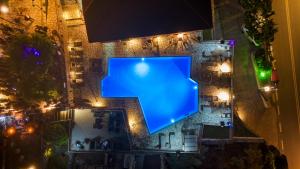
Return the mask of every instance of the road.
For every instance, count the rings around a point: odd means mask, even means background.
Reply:
[[[243,21],[238,14],[242,12],[238,8],[236,1],[215,0],[216,13],[216,17],[220,17],[220,22],[216,21],[216,27],[220,27],[221,33],[217,34],[216,38],[223,38],[225,39],[232,38],[237,40],[234,70],[235,68],[235,79],[234,88],[238,110],[238,114],[245,124],[253,131],[260,136],[266,139],[267,142],[276,146],[287,156],[290,169],[300,169],[300,128],[299,121],[300,79],[300,48],[298,47],[300,43],[300,25],[298,20],[300,16],[300,0],[280,0],[273,1],[273,7],[276,13],[274,20],[278,25],[278,29],[273,46],[273,52],[277,62],[277,66],[280,79],[279,91],[274,94],[275,107],[263,110],[256,89],[255,80],[252,68],[247,59],[248,51],[247,43],[238,31],[240,26]],[[288,16],[286,12],[288,10]]]
[[[300,109],[299,111],[300,83],[300,31],[299,19],[300,15],[300,0],[277,0],[273,2],[273,8],[276,13],[274,17],[275,23],[278,24],[278,33],[276,34],[273,46],[273,54],[277,61],[277,66],[280,79],[280,83],[278,93],[278,123],[281,127],[279,138],[281,143],[280,147],[283,153],[287,155],[290,169],[300,169],[300,142],[299,117]]]

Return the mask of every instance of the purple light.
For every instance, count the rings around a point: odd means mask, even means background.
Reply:
[[[31,54],[32,52],[34,56],[39,57],[40,56],[40,52],[36,49],[35,48],[31,48]]]
[[[229,40],[228,45],[230,45],[230,47],[234,47],[235,45],[235,40]]]
[[[28,57],[30,55],[34,55],[36,57],[40,57],[40,53],[36,48],[28,47],[24,47],[24,57]]]

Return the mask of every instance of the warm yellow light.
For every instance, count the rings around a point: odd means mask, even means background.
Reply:
[[[9,8],[5,5],[1,5],[0,8],[0,12],[4,14],[8,13],[9,12]]]
[[[230,73],[231,72],[231,68],[229,63],[225,62],[221,64],[220,67],[220,71],[223,73]]]
[[[270,92],[271,91],[271,87],[269,86],[264,86],[263,88],[265,92]]]
[[[243,121],[244,121],[246,117],[245,116],[245,112],[242,112],[238,111],[238,117]]]
[[[27,132],[30,134],[32,134],[34,132],[34,128],[30,126],[27,128]]]
[[[69,13],[65,11],[64,13],[63,11],[63,18],[66,20],[70,18],[70,17]]]
[[[29,169],[35,169],[37,168],[33,165],[32,165],[27,168]]]
[[[47,159],[48,158],[52,155],[53,151],[52,153],[52,148],[47,148],[44,153],[44,155]]]
[[[155,39],[158,43],[159,42],[162,40],[160,36],[156,36],[158,37],[155,37]]]
[[[131,119],[129,121],[129,125],[130,129],[134,129],[136,125],[135,121]]]
[[[52,104],[46,107],[44,108],[49,111],[50,110],[52,110],[56,108],[56,105],[54,104]]]
[[[72,51],[73,46],[69,44],[68,46],[67,44],[68,51]]]
[[[81,17],[81,13],[80,10],[76,10],[75,13],[77,18],[80,18]]]
[[[184,35],[183,33],[179,33],[177,36],[177,38],[182,39]]]
[[[75,71],[70,71],[70,77],[71,79],[75,79],[76,78],[76,74]]]
[[[0,100],[3,99],[8,99],[8,96],[5,95],[0,93]]]
[[[20,113],[14,113],[14,117],[16,120],[20,120],[23,119],[23,113],[22,112]]]
[[[9,127],[7,130],[7,134],[10,136],[14,135],[16,133],[16,129],[13,127]]]
[[[138,40],[136,39],[130,39],[128,42],[130,46],[134,46],[138,45]]]
[[[41,109],[42,113],[45,113],[52,110],[56,108],[56,104],[53,104],[47,105],[47,103],[43,101],[43,102],[40,103],[39,108]]]
[[[217,96],[219,100],[224,101],[229,101],[230,97],[229,93],[226,91],[220,91]]]
[[[104,103],[100,101],[97,101],[93,103],[93,106],[96,107],[105,107]]]

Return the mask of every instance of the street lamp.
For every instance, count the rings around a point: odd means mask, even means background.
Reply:
[[[0,8],[0,12],[4,14],[6,14],[10,11],[9,10],[8,6],[4,5],[1,5]]]

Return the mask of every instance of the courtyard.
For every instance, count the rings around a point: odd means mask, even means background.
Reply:
[[[77,86],[73,89],[76,93],[73,100],[80,99],[89,101],[94,109],[100,108],[103,109],[111,109],[120,108],[124,109],[127,119],[128,132],[131,137],[132,148],[137,149],[166,150],[164,151],[198,151],[201,140],[206,139],[203,135],[204,126],[216,126],[220,128],[220,132],[226,131],[225,138],[229,138],[233,135],[231,129],[233,125],[232,120],[232,103],[233,99],[232,90],[232,66],[234,51],[234,41],[192,41],[193,37],[202,36],[202,31],[197,32],[190,32],[172,35],[162,35],[158,37],[154,37],[134,39],[126,41],[113,42],[105,44],[101,44],[102,48],[97,48],[95,44],[93,50],[97,50],[102,54],[97,57],[88,58],[87,62],[91,61],[100,63],[96,68],[94,63],[83,64],[84,76],[82,84]],[[109,58],[122,58],[133,57],[142,59],[143,58],[147,59],[147,56],[153,56],[153,50],[155,51],[159,48],[160,54],[156,57],[162,57],[171,55],[176,57],[183,55],[191,56],[191,79],[195,80],[198,84],[198,92],[199,102],[196,113],[189,114],[175,122],[170,122],[168,125],[164,126],[153,133],[149,132],[143,110],[137,97],[125,98],[101,98],[102,92],[101,80],[107,75]],[[170,48],[169,42],[175,43],[177,39],[177,45]],[[146,39],[152,39],[151,43]],[[97,70],[97,73],[90,70]],[[149,43],[147,47],[143,45]],[[159,121],[159,118],[153,119]],[[86,53],[90,52],[87,49]]]

